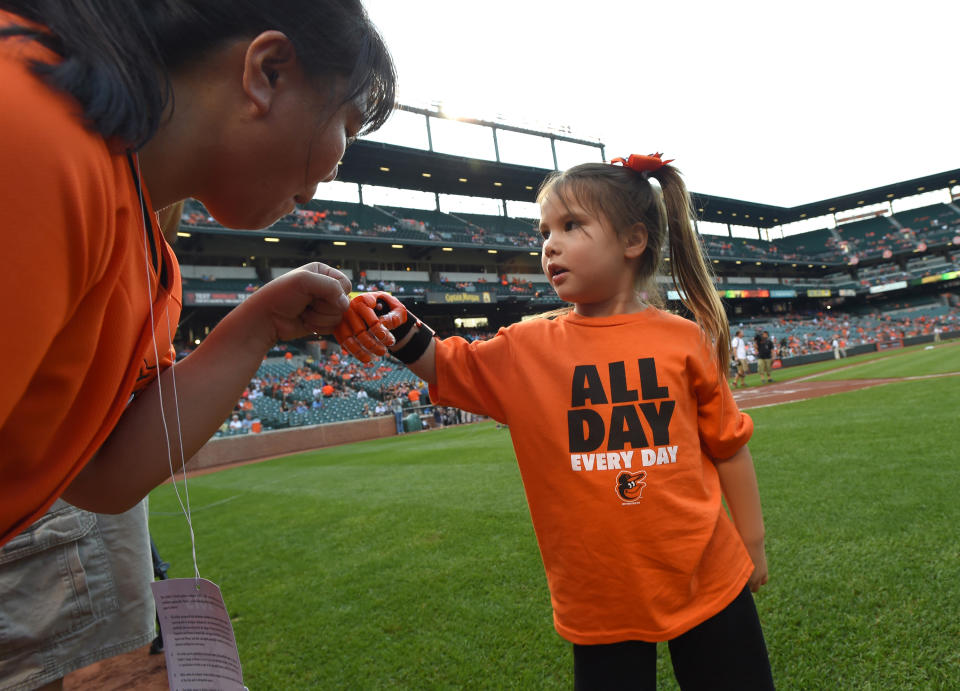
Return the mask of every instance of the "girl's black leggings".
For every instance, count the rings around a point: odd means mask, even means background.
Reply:
[[[745,587],[735,600],[718,614],[668,643],[675,676],[683,691],[705,690],[716,691],[727,689],[741,691],[769,690],[774,688],[767,651],[755,605],[749,589]],[[656,689],[656,644],[642,641],[626,641],[611,644],[591,645],[574,645],[574,686],[577,691],[603,691],[625,689]]]

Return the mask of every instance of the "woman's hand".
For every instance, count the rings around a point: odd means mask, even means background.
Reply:
[[[249,325],[252,336],[267,343],[264,353],[279,340],[287,340],[299,338],[312,334],[330,334],[341,321],[344,313],[349,307],[348,293],[351,288],[350,280],[339,271],[320,262],[313,262],[274,279],[255,292],[236,310]]]

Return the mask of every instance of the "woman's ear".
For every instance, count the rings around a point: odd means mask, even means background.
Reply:
[[[292,70],[296,69],[296,53],[290,40],[282,32],[271,30],[260,34],[251,41],[245,50],[242,80],[243,90],[255,113],[259,115],[266,114],[272,106],[278,86],[290,77]]]
[[[648,235],[644,224],[639,222],[631,227],[624,250],[625,257],[628,259],[634,259],[642,256],[647,246]]]

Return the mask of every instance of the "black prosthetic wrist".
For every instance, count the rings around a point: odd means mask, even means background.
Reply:
[[[418,330],[406,344],[397,351],[392,353],[395,357],[405,364],[410,364],[415,362],[425,353],[435,334],[433,330],[418,320],[414,323],[418,326]],[[409,332],[412,327],[408,327],[403,333]],[[404,326],[411,324],[410,319]],[[396,338],[395,332],[392,332]]]
[[[410,364],[417,361],[424,353],[436,333],[408,311],[406,321],[391,331],[396,343],[400,343],[405,336],[416,326],[418,330],[409,341],[403,347],[396,351],[391,351],[392,355],[405,364]],[[382,300],[378,298],[375,310],[380,316],[390,310],[388,305]]]

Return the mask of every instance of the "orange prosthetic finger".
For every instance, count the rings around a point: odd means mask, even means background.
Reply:
[[[351,305],[351,311],[356,310],[356,313],[359,317],[366,325],[365,331],[378,341],[386,346],[390,346],[395,343],[395,339],[386,327],[381,324],[378,316],[373,310],[364,305],[355,308]],[[355,334],[359,335],[359,330]]]
[[[385,355],[387,351],[386,346],[374,337],[369,330],[356,334],[355,339],[365,348],[372,353],[379,355]]]
[[[356,297],[351,301],[349,311],[360,317],[364,323],[364,328],[369,328],[379,323],[379,319],[374,309],[376,302],[376,298],[369,294],[363,294]]]
[[[370,363],[374,357],[371,353],[361,346],[359,342],[355,338],[351,336],[341,343],[346,352],[365,364]]]
[[[345,321],[342,320],[334,329],[333,334],[338,344],[342,345],[345,341],[348,338],[352,335],[350,331],[349,326]]]
[[[391,346],[396,343],[396,339],[390,332],[386,326],[379,322],[375,325],[371,326],[368,330],[369,334],[385,346]]]
[[[339,325],[335,328],[334,333],[336,340],[346,352],[364,362],[369,362],[372,358],[357,339],[355,335],[365,332],[366,328],[362,319],[356,314],[350,310],[344,313],[343,318]]]
[[[405,307],[401,306],[400,310],[392,310],[381,317],[380,324],[387,330],[393,330],[407,321],[408,313]]]
[[[408,313],[405,306],[398,300],[391,295],[384,293],[378,296],[376,307],[380,317],[380,322],[386,329],[391,330],[395,329],[407,321]]]
[[[355,297],[351,302],[349,311],[357,315],[363,322],[366,328],[375,339],[386,346],[392,346],[395,342],[395,338],[389,333],[388,329],[380,324],[379,317],[374,308],[379,304],[375,293],[367,293]],[[354,327],[354,334],[359,335],[360,331]],[[351,324],[356,325],[355,321],[351,320]],[[376,348],[376,352],[380,352],[380,348]]]
[[[364,362],[369,362],[370,354],[382,356],[387,353],[387,345],[392,345],[394,341],[393,337],[385,328],[380,325],[374,312],[368,306],[361,303],[354,302],[349,310],[343,315],[343,319],[335,332],[338,342],[352,355]],[[368,327],[367,318],[373,319],[373,324]]]
[[[342,322],[340,323],[346,325],[350,336],[357,336],[358,334],[366,331],[368,327],[367,323],[358,312],[351,308],[344,313]]]
[[[353,332],[349,322],[345,317],[346,313],[345,312],[339,324],[334,329],[333,334],[337,342],[342,346],[344,342],[352,336]]]

